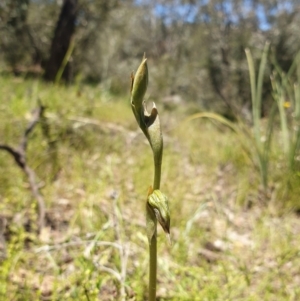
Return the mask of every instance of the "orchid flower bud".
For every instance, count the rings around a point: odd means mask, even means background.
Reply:
[[[142,127],[144,122],[144,97],[147,89],[148,83],[148,74],[147,59],[144,54],[144,57],[135,75],[132,74],[131,77],[132,81],[131,86],[131,104],[133,112],[140,127]]]
[[[168,202],[168,198],[159,190],[154,190],[148,197],[147,205],[152,209],[158,222],[159,222],[167,236],[170,242],[170,212]]]

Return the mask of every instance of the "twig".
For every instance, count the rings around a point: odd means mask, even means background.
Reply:
[[[87,240],[89,241],[76,241],[54,245],[46,245],[38,248],[34,251],[35,253],[46,252],[55,250],[59,250],[63,248],[67,248],[69,247],[82,245],[90,243],[93,243],[94,245],[101,246],[106,246],[113,247],[117,249],[121,249],[122,248],[119,244],[111,242],[101,241]]]
[[[99,264],[94,262],[94,263],[99,269],[108,273],[114,276],[120,283],[121,285],[122,283],[122,281],[120,273],[119,273],[116,271],[110,268]]]
[[[38,209],[39,213],[38,224],[39,232],[44,227],[45,219],[45,211],[44,198],[40,192],[39,187],[36,181],[36,175],[33,169],[28,166],[26,159],[26,153],[28,141],[28,137],[42,117],[45,109],[45,107],[39,104],[38,108],[35,109],[33,115],[32,119],[29,123],[25,130],[18,148],[14,148],[8,145],[4,144],[0,144],[0,149],[7,151],[8,153],[12,155],[14,159],[17,164],[24,172],[27,176],[32,193],[38,204]]]

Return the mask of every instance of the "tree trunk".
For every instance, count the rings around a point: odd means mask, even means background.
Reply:
[[[57,73],[62,63],[70,44],[72,36],[75,31],[75,23],[77,15],[77,0],[64,0],[64,1],[57,24],[52,42],[49,59],[46,65],[44,76],[44,79],[48,81],[54,81]],[[66,81],[70,81],[71,72],[69,62],[66,66],[62,76]]]

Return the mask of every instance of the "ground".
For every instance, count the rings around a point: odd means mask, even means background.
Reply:
[[[152,184],[153,170],[152,155],[147,141],[137,126],[129,104],[129,96],[112,95],[99,87],[76,86],[68,87],[51,86],[39,82],[8,77],[2,78],[0,110],[0,143],[17,146],[31,117],[30,112],[36,107],[39,99],[46,107],[45,116],[49,130],[48,137],[38,123],[28,139],[27,162],[36,173],[38,185],[46,205],[45,227],[39,231],[37,225],[37,206],[25,175],[7,152],[0,151],[0,227],[0,300],[147,300],[148,270],[148,245],[145,227],[145,204],[148,188]],[[162,229],[158,229],[158,300],[191,300],[300,301],[300,219],[294,207],[287,204],[283,190],[288,189],[280,175],[283,171],[279,145],[272,154],[269,185],[266,189],[261,186],[259,173],[234,133],[221,125],[206,119],[187,121],[188,117],[200,108],[183,102],[165,107],[161,100],[155,100],[162,122],[165,148],[162,171],[161,189],[170,199],[172,245],[169,245]]]

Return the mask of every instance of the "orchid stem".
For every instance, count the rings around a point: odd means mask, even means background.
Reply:
[[[150,262],[149,267],[149,301],[155,301],[156,299],[156,294],[157,272],[157,227],[155,222],[155,230],[150,242],[149,247],[149,258]],[[162,147],[160,152],[153,152],[154,162],[154,175],[153,190],[160,189],[161,170],[162,156]],[[156,219],[155,215],[152,213],[153,218]],[[147,210],[152,210],[149,208],[147,208]]]
[[[163,140],[158,112],[154,102],[150,113],[148,112],[144,100],[144,96],[147,90],[148,76],[147,60],[144,54],[144,57],[135,75],[132,74],[131,79],[131,107],[138,124],[148,140],[153,152],[154,166],[154,175],[153,188],[150,187],[146,204],[146,221],[147,233],[149,244],[149,301],[156,301],[157,271],[157,220],[169,236],[170,221],[170,217],[167,197],[160,192],[161,169],[163,152]]]

